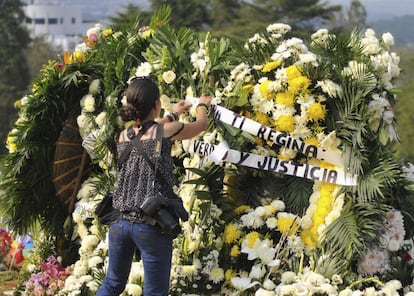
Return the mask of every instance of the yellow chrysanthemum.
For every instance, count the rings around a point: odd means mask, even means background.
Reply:
[[[302,75],[297,66],[293,65],[290,66],[286,68],[286,73],[289,81],[297,77],[302,76]]]
[[[307,77],[303,76],[298,76],[288,81],[289,86],[289,90],[294,93],[296,93],[307,89],[309,86],[311,82]]]
[[[318,146],[316,147],[320,146],[320,144],[317,138],[315,137],[311,137],[304,139],[304,142],[309,145]]]
[[[298,224],[295,220],[296,218],[294,215],[290,214],[286,214],[282,215],[278,215],[277,221],[276,223],[278,231],[279,231],[284,234],[291,235],[292,235],[297,232],[298,228]]]
[[[269,121],[269,117],[264,113],[258,111],[258,112],[255,113],[255,121],[259,122],[261,124],[266,126],[267,124],[268,126]]]
[[[310,230],[303,230],[300,235],[301,238],[304,244],[308,247],[312,249],[316,247],[317,245],[317,240],[316,236],[314,236]]]
[[[246,235],[246,238],[248,242],[248,247],[251,248],[253,247],[256,240],[256,239],[260,238],[260,234],[257,232],[253,231]]]
[[[229,244],[234,242],[238,240],[239,239],[241,235],[241,231],[240,230],[236,225],[232,224],[227,224],[224,231],[224,239],[225,243]]]
[[[274,97],[274,93],[272,89],[269,88],[269,86],[271,82],[270,80],[266,80],[259,84],[259,90],[263,98],[268,99],[272,99]]]
[[[313,226],[316,226],[314,227],[321,225],[325,223],[325,216],[322,216],[324,215],[318,213],[318,211],[316,211],[312,219]]]
[[[230,254],[231,257],[238,257],[241,253],[238,245],[234,245],[231,249]]]
[[[10,153],[12,153],[16,151],[17,150],[17,146],[15,142],[16,140],[15,136],[9,135],[8,134],[6,142],[6,146],[8,149]]]
[[[279,60],[275,60],[277,61],[273,61],[266,63],[263,67],[262,72],[267,73],[275,69],[281,65],[281,61]]]
[[[276,120],[275,125],[276,130],[277,130],[281,132],[291,133],[292,132],[295,130],[295,120],[293,116],[291,115],[282,115]]]
[[[276,94],[276,98],[275,100],[277,104],[283,105],[288,107],[292,107],[294,104],[294,96],[292,92],[282,92]]]
[[[244,213],[249,209],[250,209],[250,206],[246,205],[242,205],[238,207],[234,210],[236,214],[240,215]]]
[[[228,282],[230,282],[231,278],[235,277],[236,276],[236,272],[233,270],[232,269],[228,269],[227,271],[226,269],[225,276],[225,280]]]
[[[105,37],[109,36],[113,34],[113,30],[110,28],[108,28],[102,31],[102,36]]]
[[[325,118],[326,114],[326,107],[320,103],[319,102],[315,102],[317,103],[314,103],[307,108],[307,112],[308,120],[311,121],[315,122],[316,121],[322,120]]]

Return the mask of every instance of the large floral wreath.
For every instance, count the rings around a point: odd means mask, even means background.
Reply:
[[[172,152],[176,162],[176,173],[181,183],[177,189],[191,215],[188,222],[183,223],[183,232],[175,241],[171,290],[172,295],[304,295],[312,294],[349,295],[357,289],[395,295],[403,283],[408,291],[413,277],[400,278],[401,266],[412,271],[411,261],[404,261],[403,257],[412,247],[406,213],[410,208],[408,182],[398,161],[390,150],[397,137],[393,107],[395,103],[394,80],[399,76],[398,55],[389,51],[394,41],[389,33],[378,39],[372,29],[338,37],[323,28],[311,35],[309,44],[291,35],[287,24],[274,24],[239,46],[226,39],[215,39],[209,33],[198,34],[186,29],[176,31],[168,26],[169,9],[164,9],[155,14],[149,26],[130,32],[113,32],[98,25],[87,32],[87,39],[72,53],[65,53],[63,62],[54,62],[44,68],[42,78],[34,84],[32,94],[19,101],[20,117],[8,138],[9,155],[3,185],[7,193],[17,196],[28,192],[27,176],[36,172],[23,170],[43,161],[51,163],[51,151],[40,157],[36,152],[51,148],[70,110],[78,110],[76,119],[80,135],[91,154],[91,163],[76,195],[76,204],[69,214],[75,225],[71,239],[80,241],[79,257],[60,294],[75,295],[94,293],[104,275],[107,262],[106,227],[99,224],[93,214],[93,207],[113,185],[116,179],[114,145],[117,132],[128,124],[120,121],[116,111],[125,102],[122,94],[131,76],[151,75],[159,82],[163,113],[171,112],[173,104],[182,99],[193,101],[204,91],[215,97],[208,131],[197,140],[176,142]],[[125,295],[141,295],[143,278],[142,262],[133,263]],[[223,113],[261,128],[261,133],[224,119]],[[41,178],[44,186],[36,187],[34,197],[44,194],[50,184]],[[232,154],[255,160],[248,165],[230,158]],[[339,175],[352,177],[352,183],[339,182]],[[180,120],[193,121],[195,109]],[[52,131],[35,127],[54,123]],[[43,221],[55,217],[41,211]],[[298,169],[304,167],[309,171],[300,175]],[[313,153],[304,153],[303,147],[309,147]],[[332,179],[318,172],[332,173]],[[17,205],[8,201],[9,210]],[[328,158],[319,156],[322,150]]]

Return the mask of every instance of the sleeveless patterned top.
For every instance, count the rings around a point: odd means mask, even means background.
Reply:
[[[154,194],[154,186],[155,184],[155,190],[160,192],[167,196],[168,187],[156,179],[154,184],[154,171],[142,155],[138,151],[137,147],[133,147],[130,153],[125,160],[118,172],[118,178],[113,198],[113,207],[121,211],[121,218],[132,222],[143,223],[144,221],[139,209],[145,199]],[[164,137],[162,141],[161,157],[158,161],[157,170],[164,178],[170,187],[176,185],[177,181],[173,173],[173,160],[171,156],[172,140]],[[155,158],[154,153],[155,149],[156,139],[145,139],[140,140],[141,146],[151,161],[155,163]],[[126,141],[117,143],[118,159],[122,152],[130,142]]]

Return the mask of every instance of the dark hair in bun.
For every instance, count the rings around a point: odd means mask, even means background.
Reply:
[[[154,106],[160,95],[158,86],[153,80],[148,77],[136,77],[131,80],[129,85],[124,94],[126,96],[127,104],[120,109],[120,116],[123,121],[128,121],[140,119],[141,121],[147,117]]]

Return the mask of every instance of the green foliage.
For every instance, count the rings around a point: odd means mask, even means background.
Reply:
[[[398,117],[398,131],[400,138],[400,142],[397,147],[398,154],[404,162],[414,163],[414,152],[413,148],[414,142],[414,129],[410,128],[414,125],[414,118],[412,115],[414,111],[414,98],[412,94],[414,93],[414,85],[412,82],[414,78],[414,51],[412,47],[401,48],[398,53],[401,58],[401,68],[402,66],[401,81],[399,82],[400,92],[397,94],[398,98],[398,103],[396,109],[396,113]]]
[[[0,108],[1,112],[0,121],[0,154],[6,153],[6,149],[5,145],[7,134],[12,124],[17,119],[16,112],[13,106],[14,100],[23,96],[30,79],[28,67],[24,52],[30,41],[28,32],[23,27],[21,22],[24,18],[22,8],[22,4],[20,0],[6,0],[1,2],[0,17]]]

